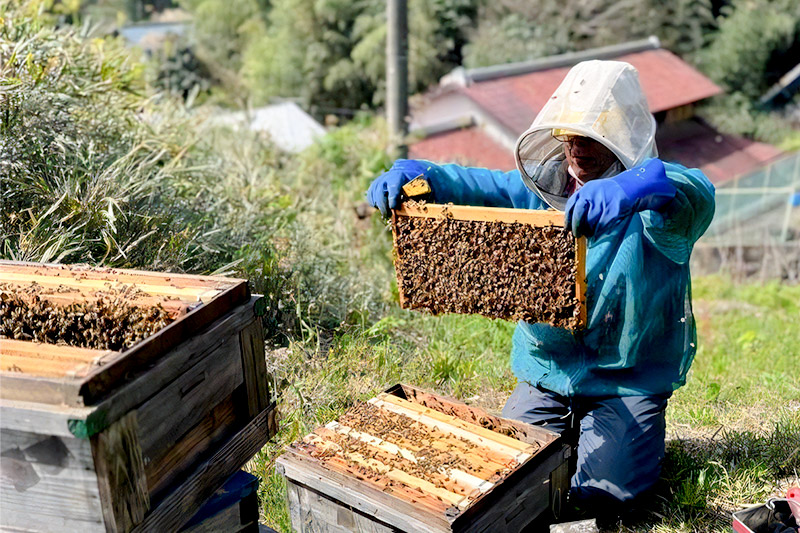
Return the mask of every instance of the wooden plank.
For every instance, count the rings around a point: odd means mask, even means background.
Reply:
[[[552,210],[535,210],[473,206],[433,204],[419,204],[405,203],[395,211],[398,215],[429,218],[450,218],[458,220],[495,222],[520,223],[536,226],[564,226],[564,212]]]
[[[82,402],[75,401],[78,396],[80,384],[77,380],[70,378],[44,377],[15,372],[0,371],[0,398],[15,401],[25,401],[36,402],[53,405],[83,406]]]
[[[365,515],[352,507],[343,505],[314,490],[290,481],[286,485],[293,531],[300,533],[316,533],[323,531],[330,533],[350,533],[356,531],[360,533],[393,533],[401,530],[375,520],[373,517]]]
[[[377,406],[393,412],[407,416],[412,419],[418,421],[427,426],[437,428],[447,433],[447,432],[474,443],[496,453],[504,455],[519,463],[523,462],[531,455],[528,453],[476,434],[469,429],[465,429],[457,425],[442,421],[436,417],[420,413],[402,406],[378,399],[374,398],[368,401]]]
[[[580,327],[585,327],[587,323],[587,310],[586,295],[587,291],[586,268],[586,237],[578,237],[575,242],[576,246],[575,259],[577,265],[576,280],[576,297],[580,303],[580,311],[579,322]]]
[[[217,276],[183,274],[112,268],[26,262],[20,262],[0,260],[0,281],[2,281],[4,273],[16,273],[21,274],[30,273],[47,276],[79,277],[83,279],[96,279],[118,281],[128,284],[136,284],[142,282],[149,284],[171,285],[177,287],[196,287],[221,288],[247,280]]]
[[[244,370],[244,377],[247,393],[248,411],[251,417],[262,411],[269,403],[269,395],[267,383],[268,379],[267,375],[262,323],[257,319],[240,331],[241,356],[241,364]]]
[[[397,482],[385,477],[373,477],[365,476],[360,466],[347,460],[339,455],[330,455],[319,461],[322,468],[344,474],[350,478],[357,485],[364,484],[372,487],[384,493],[391,494],[395,497],[412,503],[417,507],[422,508],[437,515],[443,515],[450,505],[441,499],[418,488],[404,483]],[[320,449],[304,442],[300,447],[296,449],[296,453],[312,457],[312,448],[316,453]]]
[[[10,430],[28,432],[43,435],[72,438],[76,436],[69,429],[78,421],[86,420],[94,412],[94,408],[79,408],[57,405],[48,405],[39,403],[0,399],[0,430],[5,431]]]
[[[143,293],[126,295],[126,303],[136,307],[162,307],[171,317],[176,318],[187,313],[192,308],[198,304],[194,302],[189,302],[172,297],[154,297]],[[55,306],[66,306],[78,303],[95,303],[108,296],[102,292],[94,289],[89,290],[76,288],[72,288],[66,292],[43,292],[36,294],[38,298]],[[13,291],[3,290],[10,287],[17,289],[23,285],[0,285],[0,293]],[[27,300],[27,296],[21,293],[22,298]]]
[[[291,482],[314,490],[380,521],[406,531],[435,531],[444,532],[449,531],[449,525],[442,512],[436,513],[423,506],[396,497],[375,487],[358,482],[351,476],[322,467],[318,461],[290,449],[277,459],[277,467]]]
[[[150,506],[141,448],[139,444],[139,430],[136,412],[132,412],[115,422],[104,431],[91,438],[98,485],[103,506],[102,511],[105,524],[110,532],[127,532],[142,521]]]
[[[113,395],[100,403],[89,421],[95,429],[103,424],[107,424],[142,404],[166,387],[174,379],[199,361],[237,339],[239,330],[255,319],[250,304],[237,307],[229,314],[214,323],[206,330],[197,334],[167,353],[153,366],[133,380],[117,389]]]
[[[507,435],[512,435],[516,439],[529,444],[542,445],[558,439],[559,435],[552,431],[518,421],[492,415],[483,409],[443,396],[430,393],[422,389],[406,384],[399,384],[390,388],[386,392],[413,402],[459,418],[466,421],[486,427]]]
[[[30,430],[33,428],[9,429],[8,411],[4,409],[0,418],[0,469],[2,473],[0,479],[0,530],[18,529],[28,531],[70,531],[93,532],[106,531],[102,521],[101,507],[90,442],[67,435],[57,436]]]
[[[92,279],[69,277],[60,277],[0,272],[0,282],[25,287],[35,283],[44,288],[53,288],[66,287],[89,291],[124,290],[132,285],[116,280]],[[175,287],[168,285],[155,285],[143,283],[136,283],[136,289],[149,295],[156,296],[176,297],[185,301],[207,301],[221,293],[223,289],[212,289],[204,287]]]
[[[459,532],[511,533],[521,531],[541,513],[547,510],[550,504],[549,476],[551,472],[557,468],[567,460],[570,448],[559,441],[555,441],[548,446],[550,453],[539,453],[518,469],[510,474],[507,479],[482,496],[469,508],[452,520],[452,531]]]
[[[112,356],[117,353],[109,350],[98,350],[94,349],[27,341],[8,339],[0,339],[0,357],[7,355],[15,355],[35,357],[45,360],[59,360],[85,362],[89,363],[104,357]]]
[[[24,509],[4,508],[0,522],[0,531],[4,533],[18,533],[47,532],[58,533],[69,532],[92,533],[105,533],[106,529],[102,522],[98,519],[83,520],[73,519],[63,514],[49,515],[39,512],[35,522],[31,521],[32,517],[30,509]]]
[[[83,368],[99,365],[104,361],[115,356],[119,353],[108,350],[100,350],[10,339],[0,339],[0,369],[10,373],[23,373],[36,376],[67,377]]]
[[[2,369],[10,373],[19,373],[42,377],[50,377],[59,378],[66,377],[77,372],[86,367],[91,366],[86,363],[74,361],[66,360],[41,359],[34,356],[3,354],[1,362]]]
[[[532,449],[531,445],[505,435],[491,431],[479,425],[462,420],[458,418],[401,398],[397,396],[385,393],[380,393],[377,398],[398,406],[404,407],[418,413],[423,414],[435,419],[475,433],[477,435],[519,451],[530,453]]]
[[[232,394],[216,406],[192,429],[170,448],[159,450],[151,454],[150,460],[145,466],[145,471],[152,504],[156,505],[164,495],[164,491],[168,490],[197,460],[205,456],[214,448],[241,428],[235,409],[235,403]]]
[[[209,302],[195,309],[124,352],[122,356],[88,374],[81,384],[80,393],[86,406],[96,403],[126,380],[126,377],[132,373],[140,372],[182,342],[193,337],[223,315],[243,301],[251,309],[257,298],[249,298],[249,290],[245,282],[227,290]]]
[[[397,252],[398,248],[397,235],[397,220],[398,212],[404,211],[402,205],[400,210],[392,210],[391,221],[392,237],[393,263],[397,264],[398,259]],[[398,281],[397,285],[398,289],[399,305],[401,309],[406,309],[406,301],[403,286],[398,277]]]
[[[226,343],[186,370],[176,379],[136,409],[140,430],[141,449],[144,459],[149,462],[153,455],[170,448],[220,402],[231,394],[243,381],[239,341],[238,336],[232,336]]]
[[[229,440],[209,459],[188,476],[184,482],[164,499],[133,531],[159,532],[176,530],[186,522],[200,507],[223,483],[231,475],[255,455],[275,432],[276,428],[274,403]]]

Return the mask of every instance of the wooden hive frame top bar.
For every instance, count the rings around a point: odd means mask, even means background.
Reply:
[[[404,203],[397,209],[392,211],[392,227],[396,228],[398,216],[416,217],[485,222],[514,223],[527,224],[535,227],[554,226],[564,227],[564,212],[551,209],[543,210],[536,210],[443,204],[418,203],[413,201]],[[579,322],[581,326],[585,326],[587,322],[586,291],[586,240],[583,236],[575,240],[575,259],[577,263],[576,296],[580,303],[580,313]],[[405,308],[405,298],[402,287],[398,280],[399,295],[401,307]],[[397,232],[393,229],[396,247]]]
[[[15,400],[24,400],[35,396],[40,401],[73,405],[88,405],[98,400],[138,369],[159,357],[249,298],[249,291],[245,280],[213,276],[200,276],[121,269],[0,261],[0,290],[21,292],[35,283],[43,290],[39,297],[56,305],[93,301],[101,297],[104,291],[121,291],[129,305],[140,307],[161,306],[175,317],[174,321],[149,337],[120,352],[90,349],[6,339],[0,339],[0,355],[2,359],[0,397]]]

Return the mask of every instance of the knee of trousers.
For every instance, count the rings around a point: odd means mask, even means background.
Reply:
[[[649,489],[658,481],[665,453],[665,428],[664,411],[667,400],[638,402],[634,405],[635,399],[625,399],[611,404],[615,416],[610,416],[611,409],[602,409],[583,419],[581,425],[581,433],[576,451],[577,459],[576,472],[572,479],[571,493],[578,501],[592,499],[602,501],[622,503],[631,501]],[[631,412],[621,407],[633,406]],[[619,414],[633,415],[628,418]]]

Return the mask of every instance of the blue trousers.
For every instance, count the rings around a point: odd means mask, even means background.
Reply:
[[[654,485],[659,477],[665,450],[665,409],[670,395],[591,398],[567,397],[520,382],[508,400],[502,412],[503,416],[546,428],[561,434],[573,445],[577,444],[575,472],[571,480],[570,501],[579,508],[599,512],[616,512]]]

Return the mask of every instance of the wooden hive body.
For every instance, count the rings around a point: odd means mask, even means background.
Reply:
[[[361,429],[356,422],[361,415],[351,416],[360,406],[294,444],[276,461],[288,481],[288,495],[293,530],[305,533],[316,531],[343,531],[518,532],[548,510],[559,513],[561,499],[568,489],[568,458],[571,450],[555,433],[522,423],[493,416],[480,409],[405,385],[399,385],[369,401],[371,420],[387,416],[390,423],[384,427],[393,429],[382,434],[369,421]],[[396,415],[408,418],[400,422]]]
[[[251,297],[244,281],[216,277],[167,274],[109,269],[70,268],[65,266],[0,262],[0,290],[22,290],[34,282],[45,289],[39,297],[62,305],[97,298],[98,291],[135,286],[131,305],[160,305],[172,313],[174,321],[156,333],[121,351],[87,349],[0,338],[0,440],[4,472],[11,472],[0,481],[0,525],[34,531],[175,531],[276,432],[274,405],[270,403],[261,326],[254,309],[258,298]]]
[[[555,326],[579,329],[586,325],[585,238],[574,239],[563,228],[564,214],[558,211],[532,210],[415,203],[409,201],[393,212],[392,222],[395,250],[395,263],[401,308],[423,309],[433,313],[474,313],[494,318],[549,322]],[[523,247],[519,242],[510,245],[509,237],[526,233]],[[436,234],[441,232],[448,236],[444,240]]]

